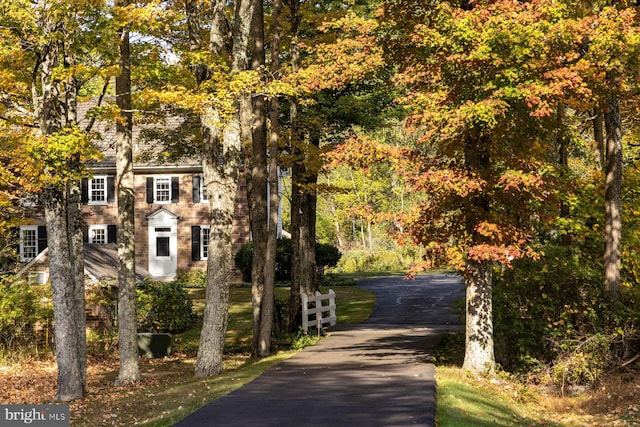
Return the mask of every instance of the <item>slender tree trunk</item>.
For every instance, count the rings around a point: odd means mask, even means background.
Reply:
[[[333,219],[334,226],[336,233],[337,244],[339,249],[343,249],[344,247],[344,242],[342,237],[340,224],[338,220],[336,211],[335,200],[331,196],[329,201],[331,212]]]
[[[596,109],[594,112],[593,127],[594,132],[595,150],[595,156],[598,169],[600,170],[604,169],[605,165],[605,154],[604,125],[604,115],[600,109]]]
[[[266,151],[266,141],[262,137],[267,135],[262,134],[257,138],[263,141],[257,141],[256,133],[264,131],[264,127],[254,128],[253,153],[253,164],[251,170],[251,182],[249,186],[249,198],[252,238],[253,244],[252,267],[252,295],[253,331],[252,352],[253,356],[260,356],[260,340],[262,325],[261,321],[263,305],[269,303],[264,300],[265,292],[265,270],[266,264],[268,215],[267,214],[267,184]],[[265,104],[254,98],[254,108],[258,104]]]
[[[203,324],[195,371],[198,377],[218,375],[223,369],[222,359],[227,325],[230,272],[233,264],[232,243],[232,229],[235,200],[242,157],[242,134],[247,112],[251,112],[249,97],[244,94],[238,102],[236,116],[220,127],[220,115],[211,107],[200,116],[203,129],[203,173],[210,206],[210,231],[209,254],[207,268],[207,288]],[[233,27],[232,66],[230,71],[234,72],[246,70],[248,66],[248,44],[253,13],[251,0],[240,0],[235,3],[235,17]],[[213,5],[212,27],[209,46],[213,55],[222,55],[227,31],[224,0],[217,0]],[[190,16],[186,19],[199,19],[199,16]],[[191,9],[197,11],[197,6]]]
[[[344,244],[341,233],[341,228],[337,216],[335,201],[334,197],[330,194],[328,197],[329,208],[336,234],[337,247],[340,249],[344,249]],[[327,185],[331,187],[331,178],[328,174],[327,181]]]
[[[267,230],[268,225],[267,160],[266,99],[263,95],[257,94],[252,97],[252,108],[253,116],[251,129],[252,133],[251,144],[247,161],[251,174],[248,187],[251,229],[253,245],[252,270],[252,301],[253,325],[252,354],[257,357],[262,355],[261,348],[268,346],[266,353],[270,352],[270,336],[268,342],[261,342],[262,316],[263,305],[269,303],[264,299],[265,293],[265,267],[268,235]],[[254,13],[252,29],[253,48],[252,55],[252,69],[264,74],[265,59],[264,44],[264,14],[262,0],[254,0]]]
[[[264,270],[264,301],[260,321],[261,325],[258,349],[260,356],[267,356],[270,352],[272,331],[274,324],[275,293],[274,289],[280,201],[278,163],[280,135],[279,116],[279,99],[274,97],[271,101],[269,107],[269,113],[271,125],[269,140],[268,180],[269,184],[269,211],[267,241]],[[272,40],[271,63],[271,73],[274,78],[278,78],[280,74],[280,47],[281,35],[280,14],[282,6],[281,0],[274,0],[272,4]]]
[[[278,138],[277,131],[277,109],[275,118],[276,123],[269,142],[270,160],[267,169],[267,147],[266,100],[264,96],[253,96],[254,123],[253,130],[253,161],[252,178],[255,201],[251,204],[259,215],[252,219],[252,227],[260,227],[258,235],[254,234],[254,247],[252,271],[259,274],[260,282],[255,281],[252,273],[254,320],[253,354],[263,358],[271,353],[271,334],[273,325],[276,239],[277,235],[277,203],[274,210],[274,193],[278,204],[277,173]],[[254,6],[253,45],[253,59],[252,68],[262,72],[265,66],[264,35],[264,13],[262,0],[255,0]],[[274,9],[275,32],[273,41],[279,45],[279,14],[280,4],[275,4]],[[272,66],[272,70],[278,71],[279,58],[271,56],[277,61]],[[279,52],[279,47],[274,47],[274,52]],[[267,187],[267,180],[271,185]]]
[[[309,164],[308,150],[315,150],[319,141],[315,139],[314,143],[304,144],[304,148],[297,152],[299,159],[292,168],[292,209],[291,216],[292,238],[292,268],[291,272],[292,292],[294,288],[311,295],[318,290],[317,269],[315,259],[316,213],[317,199],[315,191],[318,175],[314,166]],[[302,309],[299,304],[298,309]]]
[[[81,188],[79,180],[69,180],[67,186],[68,234],[71,242],[70,255],[74,280],[74,292],[75,306],[77,310],[76,319],[76,345],[79,362],[82,384],[86,393],[86,369],[87,365],[86,350],[86,330],[85,291],[84,280],[85,280],[81,207]],[[77,106],[77,94],[78,83],[72,76],[61,84],[64,93],[65,115],[64,123],[68,126],[74,127],[78,125]],[[62,45],[64,66],[68,70],[76,65],[75,57],[68,47],[71,42],[71,37],[66,37]],[[82,167],[79,154],[67,160],[69,170],[79,171]]]
[[[609,298],[614,301],[619,299],[621,277],[620,273],[621,259],[621,251],[620,247],[622,231],[622,203],[621,199],[623,158],[622,153],[622,127],[618,99],[612,98],[608,102],[604,115],[606,134],[606,149],[607,153],[605,175],[606,173],[605,192],[605,249],[604,258],[605,278],[604,285],[605,291]]]
[[[298,269],[301,262],[297,243],[300,239],[300,215],[301,198],[297,180],[300,174],[300,167],[298,163],[303,161],[300,157],[300,148],[303,139],[299,126],[300,107],[296,98],[289,98],[290,128],[290,138],[289,147],[294,159],[291,168],[291,234],[292,248],[291,261],[292,265],[291,272],[291,286],[287,324],[286,330],[292,331],[296,329],[301,308],[301,299],[300,292],[304,290]],[[291,37],[291,72],[296,73],[300,67],[300,49],[298,41],[301,18],[300,13],[300,5],[298,0],[288,0],[286,4],[290,9]]]
[[[557,139],[559,163],[562,173],[560,174],[565,175],[568,168],[568,139],[565,130],[565,107],[561,102],[558,107],[557,121],[558,119],[557,127],[558,131],[556,139]],[[560,218],[569,218],[570,214],[569,204],[561,200],[560,209]],[[561,235],[561,245],[568,248],[572,242],[572,236],[567,233]]]
[[[118,214],[118,234],[117,238],[118,250],[118,325],[119,373],[115,384],[122,385],[140,381],[139,358],[137,341],[136,310],[135,239],[135,197],[133,163],[131,83],[129,28],[120,28],[119,33],[120,67],[122,72],[116,77],[116,102],[120,110],[120,117],[116,124],[116,158]],[[118,0],[116,6],[127,6],[128,0]]]

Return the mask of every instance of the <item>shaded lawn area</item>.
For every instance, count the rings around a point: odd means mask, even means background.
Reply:
[[[230,310],[224,360],[224,372],[219,376],[203,379],[195,378],[194,373],[201,323],[190,330],[172,337],[172,356],[161,359],[141,359],[142,380],[137,384],[125,387],[114,387],[114,382],[117,377],[118,365],[116,348],[105,348],[104,353],[93,355],[88,362],[87,382],[88,394],[82,401],[74,402],[70,404],[71,426],[164,426],[171,425],[208,403],[238,388],[254,379],[267,369],[294,354],[289,348],[290,340],[278,339],[276,352],[273,356],[262,359],[249,358],[252,333],[251,310],[251,288],[246,286],[232,286],[230,290]],[[55,393],[57,372],[53,358],[50,354],[46,359],[37,361],[24,358],[15,364],[0,367],[0,403],[7,404],[15,403],[48,404]],[[358,323],[367,319],[371,313],[375,300],[374,294],[359,288],[336,286],[338,323]],[[193,300],[195,311],[201,315],[204,308],[205,288],[187,289]],[[280,288],[276,288],[276,298],[286,301],[290,288]]]

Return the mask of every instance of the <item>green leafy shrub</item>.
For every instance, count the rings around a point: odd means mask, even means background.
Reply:
[[[251,282],[251,267],[252,263],[253,243],[251,242],[242,246],[236,254],[234,259],[236,267],[241,271],[242,275],[242,280],[245,282]]]
[[[320,333],[311,334],[305,331],[300,328],[297,333],[291,337],[291,349],[296,350],[301,350],[309,346],[317,344],[325,334],[325,331],[320,331]]]
[[[199,269],[189,270],[191,271],[179,270],[177,272],[177,276],[175,282],[180,283],[183,287],[192,288],[202,288],[206,287],[206,271]]]
[[[187,330],[193,324],[196,319],[193,309],[192,301],[180,283],[174,282],[167,283],[159,282],[147,281],[137,290],[138,306],[137,313],[138,327],[138,331],[143,332],[179,332]]]
[[[107,279],[99,281],[100,283],[87,285],[85,295],[85,302],[87,309],[87,327],[95,331],[94,337],[101,334],[109,335],[114,328],[115,330],[118,292],[115,280]]]
[[[291,239],[278,239],[277,243],[276,256],[275,277],[277,281],[289,281],[291,277]],[[333,245],[316,243],[316,263],[319,271],[326,267],[336,266],[340,259],[341,255],[338,249]],[[243,275],[243,281],[247,282],[251,282],[251,271],[253,251],[253,243],[247,243],[236,253],[235,260],[236,265]]]
[[[528,374],[534,370],[547,375],[556,384],[583,384],[595,381],[601,373],[621,365],[640,351],[640,311],[638,303],[640,299],[640,266],[638,254],[640,250],[640,222],[637,215],[626,215],[623,229],[622,250],[622,283],[619,302],[612,302],[603,294],[603,227],[604,221],[603,180],[599,172],[592,177],[572,183],[574,194],[565,200],[571,211],[571,216],[556,219],[547,232],[539,233],[539,252],[545,254],[537,261],[524,259],[514,262],[512,269],[496,271],[493,293],[494,322],[496,358],[505,369]],[[623,198],[623,211],[633,212],[640,199],[638,167],[630,167],[625,176],[625,190]],[[565,237],[565,245],[561,244],[561,237]]]
[[[377,250],[373,252],[361,249],[347,251],[340,259],[336,266],[336,271],[343,273],[372,272],[370,271],[387,272],[407,272],[412,265],[422,260],[422,254],[420,250],[413,247],[405,246],[400,246],[392,249]]]
[[[551,376],[553,383],[559,386],[574,385],[583,385],[590,384],[596,381],[604,371],[609,362],[612,355],[610,338],[601,333],[596,334],[578,341],[566,341],[561,344],[561,352],[556,358],[551,369]]]
[[[26,280],[18,279],[12,276],[0,277],[0,343],[5,349],[9,349],[40,342],[45,336],[44,330],[52,323],[53,311],[49,286],[43,285],[31,285]]]
[[[600,273],[595,269],[600,266],[592,263],[576,248],[548,245],[544,249],[545,255],[539,260],[524,259],[514,262],[513,268],[497,272],[494,283],[493,298],[496,360],[510,372],[526,372],[538,369],[553,362],[560,353],[562,343],[580,340],[591,335],[603,325],[602,313],[604,301],[601,289]]]
[[[342,255],[338,248],[332,244],[318,243],[316,245],[316,263],[318,267],[323,269],[327,267],[335,267],[340,260]]]
[[[321,276],[319,282],[321,287],[328,287],[349,286],[355,286],[357,282],[355,278],[342,276],[332,273]]]

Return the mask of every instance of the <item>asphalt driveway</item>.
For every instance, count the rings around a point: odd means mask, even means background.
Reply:
[[[370,320],[360,325],[351,325],[330,330],[328,337],[272,368],[252,382],[202,408],[176,425],[181,427],[194,426],[293,426],[297,427],[312,426],[433,426],[436,409],[434,367],[431,363],[433,347],[443,335],[460,329],[459,316],[453,312],[454,300],[465,297],[459,276],[443,274],[417,276],[415,280],[405,280],[401,277],[370,278],[359,281],[359,286],[376,293],[376,305]],[[341,303],[337,300],[337,311]]]

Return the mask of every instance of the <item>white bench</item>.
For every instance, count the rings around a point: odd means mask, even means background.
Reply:
[[[319,332],[325,324],[336,325],[336,316],[335,293],[333,290],[329,290],[328,294],[321,294],[320,292],[316,291],[314,296],[308,296],[303,292],[301,293],[302,307],[302,326],[304,331],[307,332],[310,327],[316,327]],[[315,307],[309,308],[310,303],[315,303]],[[310,319],[311,315],[315,315],[315,319]]]

